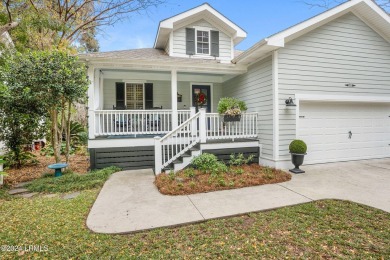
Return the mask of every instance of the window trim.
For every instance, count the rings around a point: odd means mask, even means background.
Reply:
[[[125,104],[126,108],[128,108],[127,103],[127,84],[142,84],[143,94],[143,98],[142,102],[143,104],[143,108],[141,109],[128,109],[131,110],[145,110],[145,84],[144,82],[130,81],[126,81],[124,82],[125,84]]]
[[[211,31],[210,29],[200,28],[195,28],[195,51],[196,55],[212,56],[211,55]],[[209,49],[208,47],[209,52],[207,54],[205,53],[199,53],[198,50],[197,43],[198,45],[198,40],[197,33],[198,31],[207,32],[208,32],[208,38],[209,40],[208,45]]]

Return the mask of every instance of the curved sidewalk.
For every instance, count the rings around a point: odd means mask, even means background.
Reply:
[[[306,174],[294,175],[291,181],[283,183],[244,188],[183,196],[166,196],[159,193],[153,183],[154,177],[152,170],[144,170],[126,171],[115,173],[105,184],[91,210],[87,220],[87,225],[92,231],[100,233],[126,233],[162,227],[172,226],[204,221],[210,219],[237,215],[287,206],[323,199],[336,199],[349,200],[381,209],[390,213],[390,159],[373,160],[305,166]]]

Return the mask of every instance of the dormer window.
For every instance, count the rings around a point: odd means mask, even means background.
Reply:
[[[213,30],[206,30],[191,28],[186,28],[186,55],[203,55],[202,58],[206,55],[215,57],[219,57],[219,31]]]
[[[196,31],[197,35],[197,41],[196,45],[197,49],[197,54],[205,54],[209,55],[210,53],[210,42],[209,31],[204,31],[198,30]]]

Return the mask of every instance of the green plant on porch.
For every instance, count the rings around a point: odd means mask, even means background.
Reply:
[[[223,97],[225,98],[221,98],[218,104],[217,110],[219,114],[233,116],[241,115],[241,113],[246,111],[247,110],[247,106],[245,102],[236,98],[232,97]]]

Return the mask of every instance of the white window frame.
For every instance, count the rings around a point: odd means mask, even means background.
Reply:
[[[144,82],[130,81],[125,81],[125,105],[128,110],[127,101],[127,84],[142,84],[143,92],[143,101],[142,99],[143,104],[143,108],[138,110],[145,110],[145,84]],[[136,110],[134,109],[128,109],[131,110]]]
[[[210,29],[200,28],[195,28],[195,52],[197,55],[201,55],[210,56],[211,54],[211,31]],[[208,45],[209,49],[208,47],[209,52],[207,53],[199,53],[198,50],[197,46],[198,42],[198,38],[197,33],[198,31],[207,32],[208,32],[208,38],[209,40]]]

